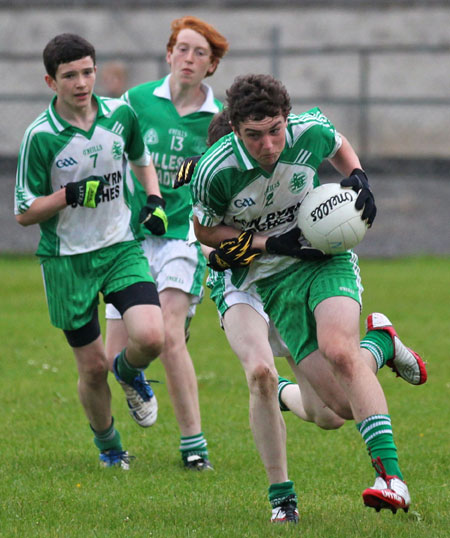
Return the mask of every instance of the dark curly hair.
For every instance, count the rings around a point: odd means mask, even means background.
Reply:
[[[236,130],[239,131],[239,125],[243,122],[249,119],[259,121],[267,117],[275,117],[281,114],[285,119],[291,110],[290,98],[286,89],[281,82],[270,75],[258,74],[247,74],[249,75],[240,76],[235,79],[231,87],[226,91],[227,101],[227,109],[231,123]]]
[[[228,112],[225,108],[223,110],[215,115],[212,120],[209,126],[208,130],[207,143],[208,147],[212,146],[214,143],[224,136],[232,131],[232,129],[229,121]]]
[[[59,65],[63,63],[67,63],[84,58],[88,56],[92,57],[94,65],[96,64],[96,55],[94,46],[83,38],[75,34],[66,33],[58,35],[48,42],[43,52],[43,61],[47,74],[54,79]]]

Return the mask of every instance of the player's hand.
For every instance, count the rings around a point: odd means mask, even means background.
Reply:
[[[200,159],[202,155],[197,156],[189,157],[185,159],[179,168],[176,174],[173,186],[174,190],[184,185],[189,184],[192,178],[196,165]]]
[[[306,260],[316,260],[326,258],[328,257],[322,250],[314,248],[305,242],[301,243],[301,231],[299,228],[295,228],[285,233],[277,236],[268,237],[265,247],[268,254],[284,255]]]
[[[90,177],[74,182],[70,182],[66,184],[65,189],[66,201],[68,205],[77,205],[92,208],[96,208],[100,200],[104,185],[109,185],[109,183],[105,180],[103,176],[88,176]]]
[[[364,207],[361,219],[366,220],[369,227],[371,226],[375,218],[377,211],[374,196],[370,188],[367,176],[363,170],[359,169],[354,169],[348,178],[343,179],[339,184],[343,187],[351,187],[358,195],[358,196],[355,202],[355,209],[360,210]]]
[[[262,254],[261,250],[256,248],[252,248],[253,234],[250,230],[240,233],[239,237],[227,240],[221,242],[218,248],[212,251],[209,256],[209,261],[208,265],[214,270],[219,271],[223,271],[230,268],[235,268],[248,266],[254,259]]]
[[[165,203],[164,199],[156,195],[149,195],[145,204],[142,208],[139,215],[139,222],[145,226],[154,235],[160,236],[166,234],[168,227],[168,219],[165,210]]]

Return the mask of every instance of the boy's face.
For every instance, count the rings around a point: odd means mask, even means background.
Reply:
[[[250,155],[255,159],[265,171],[272,172],[285,146],[286,138],[285,132],[287,121],[281,114],[274,117],[266,117],[262,120],[257,121],[249,119],[239,124],[239,131],[233,127],[233,131],[243,142]]]
[[[167,53],[166,59],[171,68],[171,72],[176,81],[182,85],[195,86],[199,85],[206,75],[213,72],[217,64],[217,61],[211,61],[211,48],[206,38],[197,32],[189,28],[185,28],[179,32],[174,46],[172,51]]]
[[[73,110],[82,110],[90,105],[96,77],[96,69],[92,57],[88,56],[68,63],[63,63],[58,66],[54,79],[48,75],[44,76],[47,84],[57,95],[58,105]]]

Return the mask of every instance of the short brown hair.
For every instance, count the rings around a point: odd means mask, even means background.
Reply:
[[[68,33],[64,33],[56,36],[48,42],[43,52],[43,61],[47,74],[54,79],[59,65],[63,63],[68,63],[90,56],[95,66],[96,63],[96,55],[94,46],[79,35]]]
[[[291,109],[290,97],[286,89],[282,83],[270,75],[258,74],[260,75],[248,74],[249,75],[240,76],[235,79],[232,85],[226,92],[228,113],[232,126],[239,132],[239,124],[249,119],[259,121],[267,117],[274,117],[281,115],[286,119]]]
[[[213,26],[194,16],[186,16],[172,21],[171,26],[172,31],[166,47],[168,52],[172,52],[178,36],[179,32],[184,29],[192,29],[204,37],[208,42],[212,50],[211,59],[213,61],[217,61],[217,65],[221,58],[225,55],[229,48],[229,44],[225,37],[216,30]],[[211,76],[215,70],[207,75],[205,76]]]

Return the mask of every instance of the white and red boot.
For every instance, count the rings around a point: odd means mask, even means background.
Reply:
[[[425,383],[427,379],[427,373],[425,363],[418,353],[407,347],[401,341],[397,333],[389,319],[383,313],[372,313],[367,317],[366,324],[367,331],[380,330],[387,332],[390,336],[392,340],[394,348],[394,357],[385,363],[398,375],[409,383],[415,385],[419,385]]]
[[[373,508],[378,512],[382,509],[390,509],[395,514],[398,509],[402,509],[406,512],[408,512],[411,500],[407,485],[403,480],[396,476],[391,476],[387,475],[380,458],[376,460],[371,461],[379,474],[376,478],[373,486],[363,491],[362,495],[365,506]]]

